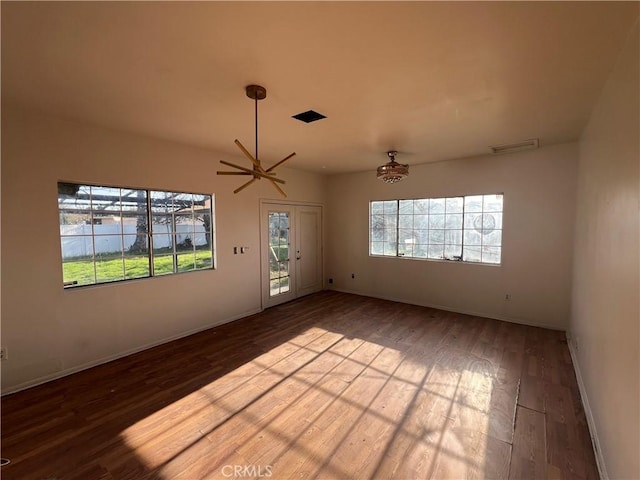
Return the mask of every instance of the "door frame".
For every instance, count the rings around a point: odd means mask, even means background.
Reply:
[[[264,255],[269,255],[266,251],[268,239],[268,235],[265,231],[264,216],[266,205],[281,205],[284,207],[320,207],[321,215],[321,233],[320,237],[321,241],[320,249],[321,261],[321,289],[326,289],[325,274],[325,257],[324,253],[325,237],[325,204],[317,202],[293,201],[278,199],[260,198],[259,201],[259,227],[260,257],[260,281],[261,309],[269,308],[265,304],[265,300],[269,286],[265,284],[264,278],[269,272],[265,272],[266,264],[265,266]],[[297,298],[294,294],[294,299]]]

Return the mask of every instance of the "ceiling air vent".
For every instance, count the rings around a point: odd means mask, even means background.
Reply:
[[[312,110],[308,110],[308,111],[300,113],[291,117],[306,123],[310,123],[318,120],[326,118],[326,116]]]
[[[492,154],[501,154],[512,153],[525,150],[536,149],[539,147],[539,139],[535,138],[516,143],[499,145],[489,147]]]

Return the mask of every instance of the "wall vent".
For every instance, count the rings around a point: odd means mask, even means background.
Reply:
[[[525,150],[536,149],[539,147],[539,139],[535,138],[516,143],[507,144],[491,146],[489,147],[492,154],[500,154],[511,153]]]

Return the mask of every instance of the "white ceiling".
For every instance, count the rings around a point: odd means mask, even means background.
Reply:
[[[267,99],[259,103],[260,157],[268,165],[295,151],[290,167],[329,173],[369,170],[386,161],[386,150],[399,149],[398,162],[415,164],[488,153],[488,146],[538,137],[542,146],[579,138],[620,49],[638,13],[639,2],[507,2],[489,3],[439,2],[222,2],[200,3],[174,2],[2,2],[2,101],[105,126],[201,146],[234,156],[240,154],[232,141],[237,138],[254,151],[254,102],[245,96],[244,86],[255,82],[267,88]],[[306,125],[290,117],[311,108],[329,117]]]

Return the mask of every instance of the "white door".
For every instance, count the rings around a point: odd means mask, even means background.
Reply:
[[[261,252],[263,283],[263,308],[272,306],[322,290],[322,206],[295,205],[264,202],[261,206],[262,239]]]
[[[297,297],[306,295],[322,290],[322,208],[318,206],[295,206],[295,218],[296,262],[295,281]]]

